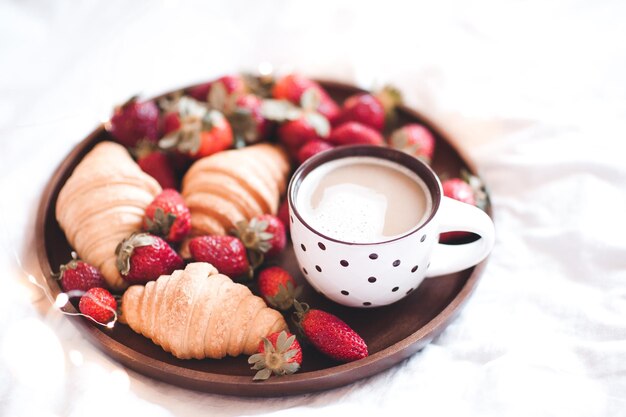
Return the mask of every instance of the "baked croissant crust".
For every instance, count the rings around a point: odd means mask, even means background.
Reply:
[[[243,148],[220,152],[196,161],[184,176],[182,186],[182,194],[191,213],[192,230],[190,236],[207,235],[224,235],[230,232],[240,220],[248,220],[256,216],[267,213],[276,214],[281,197],[285,190],[290,167],[287,155],[280,146],[264,143]]]
[[[184,271],[178,270],[170,275],[165,275],[143,286],[135,285],[128,288],[124,294],[121,303],[122,319],[136,332],[150,338],[153,342],[180,359],[222,358],[227,355],[233,356],[255,353],[262,338],[274,332],[288,329],[285,320],[279,312],[268,307],[262,299],[252,294],[248,288],[219,273],[210,263],[189,263]]]
[[[69,243],[83,260],[99,269],[110,287],[115,290],[121,290],[127,286],[117,269],[115,250],[118,244],[133,232],[141,230],[145,209],[161,191],[161,187],[155,179],[141,170],[124,147],[113,142],[106,141],[98,144],[88,153],[76,167],[60,191],[56,205],[56,218]]]

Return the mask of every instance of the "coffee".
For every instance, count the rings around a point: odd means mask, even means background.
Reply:
[[[413,172],[403,166],[383,159],[371,157],[348,157],[329,162],[320,166],[306,176],[299,187],[296,199],[296,204],[303,220],[316,230],[329,237],[340,241],[356,243],[372,243],[386,241],[403,234],[420,225],[428,218],[432,210],[432,202],[425,183]]]

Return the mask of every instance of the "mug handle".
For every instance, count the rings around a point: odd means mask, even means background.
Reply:
[[[439,233],[458,231],[466,231],[478,234],[482,238],[470,243],[455,245],[437,244],[432,253],[430,263],[426,277],[435,277],[460,271],[475,265],[485,259],[492,249],[495,241],[495,232],[494,225],[490,217],[482,210],[474,206],[443,196],[439,210],[440,220]]]

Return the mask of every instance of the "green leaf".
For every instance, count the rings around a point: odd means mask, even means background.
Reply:
[[[163,150],[170,150],[176,148],[179,142],[179,136],[178,131],[175,132],[170,134],[166,136],[159,140],[158,145],[159,148]]]
[[[208,97],[208,103],[212,109],[220,110],[224,110],[228,97],[228,92],[226,88],[222,82],[218,81],[211,84],[211,86]]]
[[[316,112],[309,112],[305,114],[306,121],[313,127],[319,137],[325,138],[329,136],[330,132],[330,124],[326,118],[322,115]]]
[[[314,87],[311,87],[304,91],[301,96],[300,101],[300,106],[306,111],[315,111],[319,107],[321,100],[321,95],[318,89]]]
[[[285,343],[287,339],[287,335],[285,331],[281,331],[277,339],[276,344],[276,349],[278,352],[282,352],[286,351],[289,346],[284,346]]]
[[[264,348],[266,353],[273,352],[275,351],[274,347],[270,341],[266,338],[263,338]]]
[[[270,377],[272,372],[271,370],[266,368],[258,371],[253,378],[253,380],[266,380]]]
[[[283,359],[286,361],[288,361],[294,357],[298,352],[298,350],[296,349],[293,349],[289,350],[283,354]]]
[[[252,269],[256,269],[258,267],[262,264],[264,260],[264,256],[263,253],[254,250],[250,250],[249,252],[248,250],[248,258]]]
[[[262,101],[260,110],[263,117],[267,119],[280,122],[298,119],[302,114],[302,110],[287,100],[266,99]]]
[[[292,374],[296,372],[297,372],[300,367],[299,363],[295,362],[288,362],[290,363],[286,363],[283,367],[285,374]]]
[[[264,358],[264,354],[262,353],[258,353],[251,355],[248,359],[248,363],[251,364],[255,363]]]

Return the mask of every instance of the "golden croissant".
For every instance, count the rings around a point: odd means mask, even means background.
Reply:
[[[191,213],[192,223],[191,236],[206,235],[224,235],[229,233],[239,220],[249,220],[256,216],[267,213],[276,214],[281,196],[285,191],[290,167],[288,158],[282,147],[265,143],[237,149],[220,152],[196,161],[190,168],[183,179],[182,194]]]
[[[104,141],[98,144],[82,159],[64,185],[59,194],[56,205],[56,218],[70,244],[82,259],[98,268],[111,288],[117,290],[125,288],[127,284],[122,278],[117,268],[115,250],[118,244],[131,233],[141,229],[146,208],[161,191],[161,187],[155,179],[141,170],[124,147],[113,142]]]
[[[234,356],[255,353],[262,338],[277,331],[286,330],[287,326],[283,317],[279,312],[268,307],[262,299],[252,294],[248,288],[219,273],[210,263],[189,263],[184,271],[178,270],[170,275],[164,275],[144,286],[135,285],[128,288],[123,296],[121,304],[122,319],[136,332],[150,338],[153,342],[180,359],[222,358],[227,355]]]

